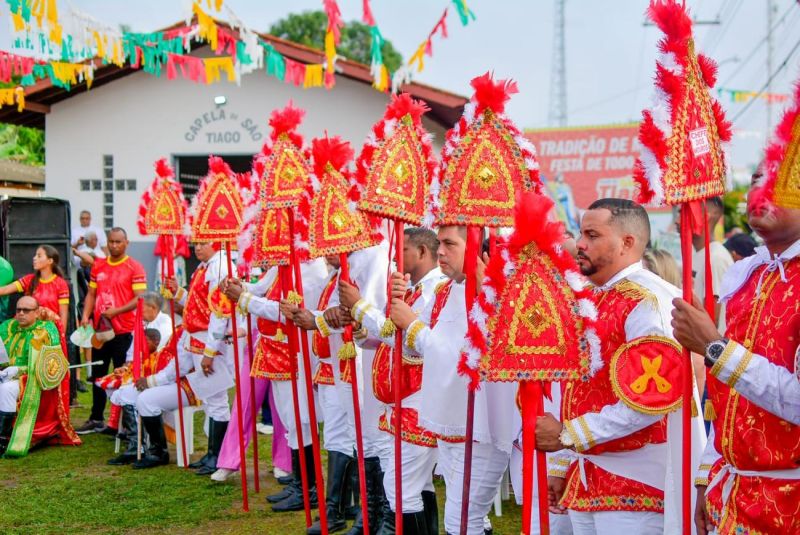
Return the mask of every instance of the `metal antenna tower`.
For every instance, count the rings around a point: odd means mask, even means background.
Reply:
[[[567,126],[567,95],[565,41],[565,0],[555,0],[554,5],[555,20],[551,68],[549,103],[548,126]]]

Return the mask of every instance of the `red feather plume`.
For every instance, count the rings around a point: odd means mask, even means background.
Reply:
[[[518,88],[516,82],[509,80],[502,80],[494,81],[491,73],[487,71],[484,75],[474,78],[470,83],[475,91],[474,98],[476,105],[476,115],[487,109],[489,109],[497,114],[502,114],[505,108],[505,104],[509,101],[512,95],[518,93]]]
[[[303,143],[302,137],[295,131],[302,122],[305,116],[305,111],[300,108],[294,107],[293,102],[290,100],[286,107],[274,110],[271,114],[268,123],[272,129],[270,137],[273,142],[277,140],[282,134],[288,136],[294,145],[300,147]]]
[[[343,140],[338,136],[328,137],[327,132],[325,137],[312,140],[312,146],[313,168],[316,175],[320,178],[325,172],[326,167],[329,162],[331,166],[338,171],[341,171],[354,156],[354,152],[349,143]]]
[[[398,95],[393,94],[391,98],[391,102],[386,111],[385,115],[385,119],[400,119],[406,115],[410,115],[415,122],[419,121],[424,113],[428,112],[431,109],[422,101],[413,99],[409,93],[402,93]]]

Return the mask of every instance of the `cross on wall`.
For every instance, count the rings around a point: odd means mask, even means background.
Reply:
[[[79,189],[82,193],[91,191],[102,192],[102,204],[103,228],[107,231],[114,227],[114,191],[136,191],[137,187],[137,179],[120,178],[116,177],[114,171],[114,156],[107,154],[102,157],[102,178],[88,178],[79,180]]]

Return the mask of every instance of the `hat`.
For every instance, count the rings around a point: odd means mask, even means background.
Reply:
[[[691,20],[684,1],[670,0],[651,0],[647,15],[665,35],[657,45],[661,53],[656,63],[655,90],[654,102],[650,109],[644,110],[639,128],[640,154],[634,168],[634,178],[639,186],[637,200],[641,204],[672,205],[699,200],[723,194],[725,183],[725,159],[722,143],[731,140],[731,124],[726,119],[720,103],[709,94],[716,82],[717,67],[715,62],[706,56],[696,53]]]
[[[748,203],[750,207],[767,202],[786,208],[800,208],[800,79],[795,85],[792,97],[792,103],[785,113],[777,127],[770,144],[767,148],[762,166],[762,176],[748,196]]]
[[[272,112],[268,123],[272,128],[269,141],[264,145],[261,153],[256,158],[257,165],[253,166],[258,172],[260,202],[262,206],[269,209],[274,208],[292,207],[297,205],[309,182],[309,168],[308,155],[304,148],[303,138],[296,130],[302,121],[305,114],[304,110],[294,107],[291,100],[286,107]]]
[[[77,347],[82,348],[88,348],[92,347],[92,339],[95,333],[90,324],[86,326],[81,326],[74,330],[70,337],[71,343]]]

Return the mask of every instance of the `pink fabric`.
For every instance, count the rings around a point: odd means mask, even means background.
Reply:
[[[240,470],[240,458],[238,446],[238,428],[237,407],[234,403],[231,417],[218,458],[217,467],[233,470]],[[263,379],[255,379],[255,397],[256,404],[255,411],[249,402],[244,403],[243,419],[245,448],[249,446],[252,436],[253,427],[252,420],[254,413],[260,416],[260,408],[267,391],[268,381]],[[250,382],[249,377],[245,376],[242,382],[242,400],[250,400]]]
[[[272,440],[272,450],[273,466],[290,473],[292,473],[291,450],[288,444],[288,430],[283,424],[276,409],[272,390],[270,384],[269,393],[269,401],[272,419],[273,431]]]

